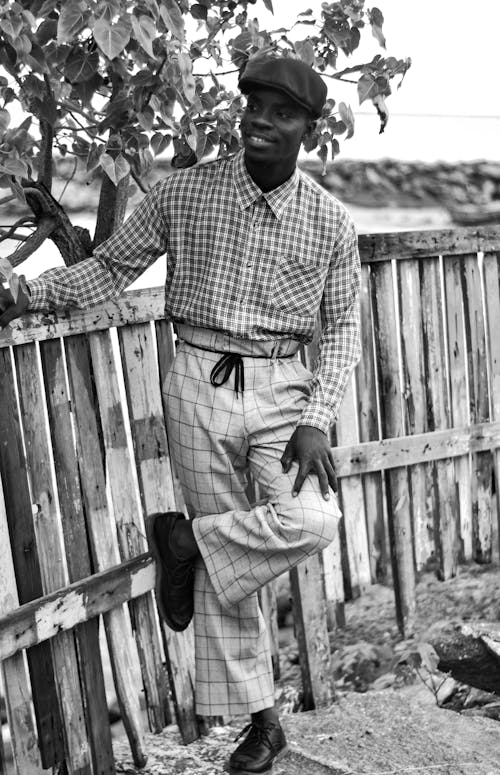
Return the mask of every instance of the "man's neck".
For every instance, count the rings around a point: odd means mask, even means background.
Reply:
[[[293,175],[296,166],[295,164],[289,168],[284,168],[283,166],[275,167],[271,165],[264,166],[255,164],[245,158],[245,164],[247,171],[254,182],[263,192],[267,192],[277,188],[284,183]]]

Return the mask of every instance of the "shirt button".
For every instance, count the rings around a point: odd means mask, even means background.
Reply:
[[[252,262],[250,260],[249,263],[248,261],[246,265],[248,269],[249,268],[252,266]]]

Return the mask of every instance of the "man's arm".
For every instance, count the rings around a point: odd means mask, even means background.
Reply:
[[[360,330],[359,312],[360,266],[356,231],[347,212],[342,223],[335,249],[336,256],[333,260],[325,286],[321,308],[321,333],[318,358],[312,382],[312,395],[285,450],[282,460],[284,470],[288,472],[294,459],[299,462],[299,470],[293,488],[294,495],[299,492],[307,475],[311,473],[318,475],[322,495],[328,499],[328,487],[337,490],[336,479],[328,434],[330,424],[336,419],[349,377],[360,356]]]
[[[27,281],[27,293],[19,296],[16,304],[9,291],[0,290],[0,328],[26,311],[47,311],[72,307],[87,308],[117,296],[149,267],[158,257],[166,252],[168,236],[168,228],[162,209],[165,184],[160,182],[148,194],[123,225],[105,242],[96,249],[91,257],[75,265],[59,267],[43,272],[37,279]]]

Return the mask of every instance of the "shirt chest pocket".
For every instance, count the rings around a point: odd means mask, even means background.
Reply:
[[[310,259],[306,260],[284,255],[280,261],[273,276],[271,287],[271,297],[273,305],[280,310],[288,313],[299,314],[315,315],[319,307],[322,296],[328,267],[320,261]]]

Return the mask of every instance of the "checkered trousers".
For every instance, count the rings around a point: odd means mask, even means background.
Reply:
[[[180,334],[202,347],[234,351],[237,344],[244,353],[245,393],[235,394],[232,378],[217,389],[210,384],[210,372],[221,355],[182,341],[164,385],[168,403],[168,428],[171,451],[202,556],[197,567],[195,585],[196,708],[199,715],[235,715],[252,713],[274,704],[274,690],[268,637],[256,594],[259,589],[332,541],[340,515],[335,496],[326,501],[322,498],[316,477],[308,477],[298,497],[290,495],[297,467],[284,474],[279,460],[309,397],[312,377],[297,358],[282,357],[296,350],[298,343],[283,339],[278,343],[237,340],[206,330],[180,326]],[[251,508],[246,495],[248,472],[253,476],[266,500]],[[269,356],[275,348],[274,357],[250,357],[257,355]]]

